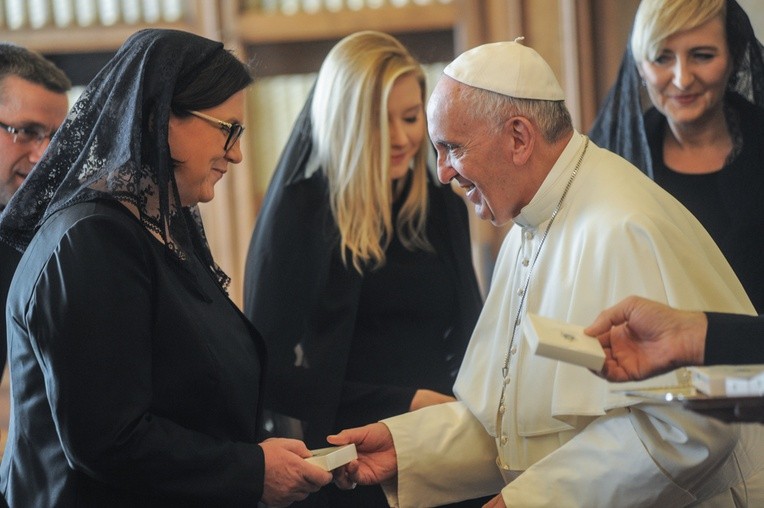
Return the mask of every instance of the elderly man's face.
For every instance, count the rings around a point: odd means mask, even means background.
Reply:
[[[444,75],[437,84],[429,100],[427,110],[429,135],[437,151],[438,173],[441,183],[447,183],[454,180],[466,191],[466,198],[474,204],[477,215],[484,220],[489,220],[496,226],[509,222],[519,212],[523,205],[518,187],[512,180],[512,162],[505,147],[505,134],[491,132],[488,125],[466,113],[469,106],[458,99],[457,90],[464,85]]]

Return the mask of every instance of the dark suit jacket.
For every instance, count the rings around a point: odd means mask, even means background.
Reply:
[[[707,312],[708,324],[705,352],[705,364],[709,365],[720,364],[756,364],[764,363],[764,315],[755,316],[715,313]]]
[[[20,252],[1,241],[0,242],[0,300],[2,304],[3,313],[0,317],[0,373],[2,373],[6,365],[7,353],[7,339],[5,313],[8,290],[17,265],[21,256]]]
[[[262,495],[264,459],[258,440],[263,350],[261,338],[218,285],[210,270],[196,258],[186,269],[120,204],[101,201],[75,204],[53,215],[39,230],[23,256],[8,301],[12,325],[8,330],[12,388],[12,421],[0,471],[0,487],[10,506],[254,506]]]

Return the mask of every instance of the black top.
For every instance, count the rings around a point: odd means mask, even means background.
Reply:
[[[22,258],[7,301],[11,325],[8,331],[11,368],[11,424],[0,471],[0,488],[11,506],[254,506],[263,494],[264,456],[258,444],[260,389],[263,375],[264,347],[258,334],[223,291],[207,264],[191,257],[183,268],[125,207],[111,201],[77,203],[52,215],[37,233]]]
[[[704,363],[708,365],[723,364],[764,364],[764,315],[754,316],[714,313],[707,313],[708,321]]]
[[[276,177],[256,224],[246,266],[245,285],[245,312],[262,334],[269,348],[269,382],[274,392],[266,392],[266,407],[304,421],[305,442],[312,448],[326,446],[325,436],[349,425],[364,424],[407,411],[417,388],[429,388],[449,394],[482,303],[472,265],[466,206],[449,188],[429,180],[428,235],[437,253],[408,252],[395,239],[387,249],[387,264],[380,270],[363,275],[342,263],[339,250],[339,234],[330,214],[325,177],[319,170],[310,177],[279,188]]]
[[[339,232],[331,217],[324,174],[319,170],[309,178],[278,186],[279,178],[275,177],[257,222],[247,260],[245,279],[245,311],[266,340],[269,356],[269,388],[266,392],[266,408],[302,421],[299,432],[277,429],[277,434],[303,438],[309,448],[327,447],[326,436],[343,429],[367,424],[408,411],[416,389],[425,388],[451,394],[454,381],[482,303],[471,260],[468,219],[464,202],[450,188],[428,180],[427,234],[436,252],[408,251],[394,238],[386,251],[386,265],[363,275],[342,263],[339,248]],[[298,505],[340,508],[346,506],[388,506],[380,489],[361,487],[352,491],[338,491],[330,485]]]
[[[379,269],[365,274],[361,282],[352,341],[347,364],[346,379],[333,431],[365,424],[407,411],[415,390],[425,388],[451,394],[458,362],[448,360],[455,348],[451,335],[456,325],[458,303],[457,296],[458,291],[454,255],[445,236],[449,226],[444,224],[442,195],[436,194],[431,200],[431,216],[426,233],[436,252],[408,251],[395,236],[386,252],[386,264]]]
[[[759,313],[764,313],[764,197],[764,145],[761,141],[764,137],[764,109],[755,106],[736,94],[730,92],[726,98],[730,122],[742,138],[739,150],[725,166],[715,173],[699,175],[679,173],[665,166],[662,149],[667,120],[656,109],[650,109],[645,116],[645,126],[650,145],[655,181],[685,205],[705,227],[729,262]]]

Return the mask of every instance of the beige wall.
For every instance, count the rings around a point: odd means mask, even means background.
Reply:
[[[757,37],[761,41],[764,37],[764,0],[738,0],[739,3],[744,9],[749,16],[754,27]]]

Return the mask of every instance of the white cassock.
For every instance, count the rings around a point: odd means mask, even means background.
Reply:
[[[523,208],[501,247],[488,296],[454,386],[459,402],[430,407],[383,421],[393,433],[399,469],[396,482],[383,486],[393,507],[433,506],[501,491],[507,507],[621,507],[735,506],[735,495],[751,506],[764,506],[764,425],[729,425],[671,405],[646,404],[610,389],[625,387],[606,383],[585,368],[532,355],[519,325],[510,354],[504,407],[501,411],[502,371],[526,280],[531,277],[522,311],[582,325],[590,324],[600,311],[633,293],[681,308],[751,314],[755,312],[740,283],[707,232],[683,206],[625,160],[589,142],[582,163],[534,264],[542,236],[584,149],[585,137],[576,132],[531,202]],[[635,384],[641,387],[677,385],[682,370]]]

